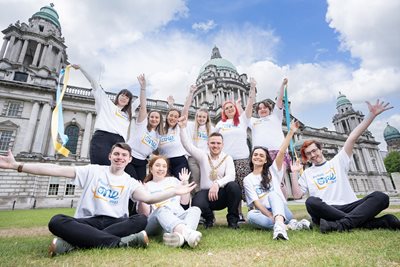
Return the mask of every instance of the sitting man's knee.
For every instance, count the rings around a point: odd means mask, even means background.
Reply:
[[[322,200],[320,198],[312,196],[310,196],[310,198],[309,196],[305,202],[306,207],[311,207],[311,208],[321,204]]]

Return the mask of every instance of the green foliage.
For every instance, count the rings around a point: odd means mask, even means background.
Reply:
[[[385,157],[384,162],[386,168],[389,173],[398,172],[400,172],[400,152],[396,151],[392,151]]]
[[[149,247],[145,249],[126,248],[122,249],[99,249],[77,250],[70,253],[52,258],[47,258],[47,249],[52,237],[49,233],[43,233],[36,236],[20,234],[32,227],[28,224],[20,224],[19,233],[14,236],[5,237],[2,233],[6,228],[5,218],[8,223],[8,227],[15,229],[16,218],[32,218],[31,225],[44,227],[48,224],[43,220],[59,213],[74,214],[72,209],[50,209],[46,210],[31,210],[7,212],[0,210],[0,220],[3,224],[0,234],[0,266],[399,266],[400,262],[399,244],[400,240],[400,231],[378,230],[369,231],[363,230],[355,230],[351,232],[322,234],[316,229],[309,231],[289,231],[289,241],[278,241],[272,240],[272,231],[258,230],[244,223],[239,230],[231,230],[226,227],[226,211],[216,212],[217,226],[206,230],[200,225],[199,230],[204,234],[199,246],[194,249],[188,247],[178,248],[172,248],[162,245],[160,237],[151,238]],[[290,207],[296,218],[302,218],[306,216],[305,205],[291,205]],[[400,206],[390,206],[390,212],[400,216]],[[40,217],[36,215],[39,211]]]

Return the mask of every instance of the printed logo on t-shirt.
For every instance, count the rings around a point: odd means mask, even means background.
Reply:
[[[143,136],[142,140],[140,141],[144,144],[148,146],[153,150],[156,150],[158,145],[158,140],[151,137],[147,131]]]
[[[192,139],[196,141],[202,140],[207,141],[208,139],[208,137],[207,132],[203,131],[198,131],[196,136]]]
[[[120,111],[122,110],[116,109],[115,114],[116,116],[122,118],[126,120],[130,120],[128,118],[128,114],[124,112]]]
[[[324,173],[313,177],[313,180],[318,189],[318,190],[322,190],[326,189],[329,185],[336,183],[337,179],[336,178],[336,172],[334,168],[333,167]]]
[[[121,195],[124,189],[123,185],[119,186],[115,186],[107,184],[103,184],[100,180],[97,185],[93,190],[94,196],[95,199],[99,199],[108,202],[113,205],[117,205]]]
[[[222,130],[220,131],[226,131],[233,130],[231,129],[238,127],[230,123],[224,123],[226,124],[222,124],[220,129]]]
[[[166,200],[153,204],[155,208],[156,209],[162,207],[166,205],[170,202],[172,202],[175,198],[173,197],[171,198],[170,198]],[[172,188],[174,188],[175,187],[171,185],[167,185],[169,186],[165,186],[162,190],[156,190],[151,192],[151,194],[159,193],[164,192]]]
[[[160,145],[164,144],[169,143],[175,142],[175,136],[173,135],[168,135],[160,137]]]
[[[258,185],[254,185],[255,190],[257,195],[259,198],[260,199],[264,198],[265,197],[269,194],[269,192],[273,191],[273,186],[271,183],[270,186],[269,190],[265,190],[264,187],[261,186],[261,184],[256,184]]]

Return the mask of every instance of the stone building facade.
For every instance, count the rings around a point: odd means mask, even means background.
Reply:
[[[43,7],[29,19],[29,24],[17,22],[12,24],[2,31],[4,35],[0,53],[0,154],[5,154],[9,148],[20,162],[46,162],[64,165],[81,165],[89,163],[88,155],[90,139],[92,134],[96,115],[91,89],[69,86],[63,100],[65,131],[69,138],[67,145],[72,154],[67,158],[55,154],[50,134],[50,125],[52,110],[54,109],[58,72],[68,64],[67,47],[63,38],[57,12],[52,5]],[[0,209],[47,207],[64,207],[75,206],[81,192],[72,184],[70,179],[63,178],[35,176],[8,170],[0,170]],[[215,123],[220,119],[221,105],[225,100],[241,98],[243,106],[247,102],[249,87],[247,75],[238,73],[234,65],[222,57],[217,47],[213,47],[211,59],[201,67],[196,83],[198,88],[194,94],[193,104],[189,112],[191,120],[199,107],[209,107],[211,120]],[[394,190],[386,171],[378,149],[378,144],[368,131],[357,144],[352,162],[350,176],[352,185],[356,192],[366,192],[377,190],[390,192]],[[328,158],[338,151],[349,133],[363,117],[361,113],[352,111],[350,102],[341,94],[338,98],[338,113],[333,120],[337,131],[329,131],[325,128],[317,129],[304,125],[304,130],[295,136],[296,144],[307,138],[316,138],[324,143]],[[160,110],[165,114],[168,109],[167,101],[147,99],[147,108]],[[111,100],[115,97],[114,93],[109,93]],[[182,109],[182,105],[176,104],[177,109]]]

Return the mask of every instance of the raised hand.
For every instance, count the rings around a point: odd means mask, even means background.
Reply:
[[[295,163],[294,161],[290,167],[291,168],[291,172],[298,172],[302,170],[303,168],[303,164],[300,163],[300,160],[296,160]]]
[[[293,119],[291,122],[290,126],[290,130],[294,132],[295,132],[299,129],[300,125],[300,122],[297,120]]]
[[[190,192],[196,187],[196,183],[193,182],[185,185],[180,184],[178,185],[177,186],[175,190],[175,194],[178,195],[184,195]]]
[[[282,82],[282,86],[286,86],[288,83],[288,79],[286,78],[284,78]]]
[[[180,116],[182,117],[178,118],[178,124],[181,128],[185,128],[187,125],[187,120],[186,116]]]
[[[1,156],[0,154],[0,168],[5,169],[13,169],[13,168],[16,164],[16,162],[14,157],[11,151],[12,150],[8,150],[7,155],[5,156]]]
[[[137,76],[137,78],[139,82],[140,86],[142,90],[145,90],[146,86],[146,83],[145,74],[139,74],[141,75]]]
[[[171,95],[167,97],[167,102],[169,107],[173,107],[173,106],[175,102],[174,97]]]
[[[185,168],[181,169],[181,170],[179,174],[179,179],[181,180],[182,184],[187,184],[190,177],[191,172],[186,168]]]
[[[393,108],[393,106],[389,106],[390,104],[389,102],[385,103],[384,101],[380,101],[379,98],[373,106],[369,101],[366,101],[369,110],[375,117],[379,115],[380,114],[385,111]]]

